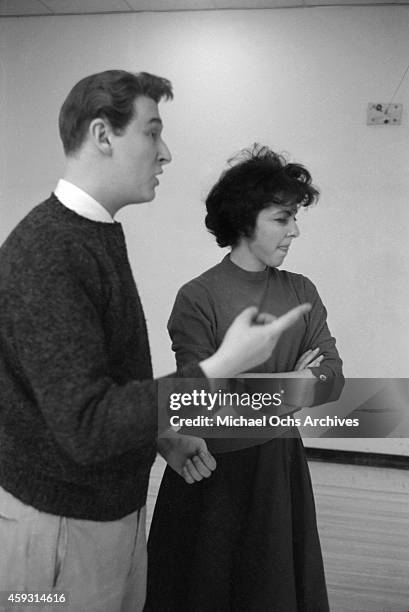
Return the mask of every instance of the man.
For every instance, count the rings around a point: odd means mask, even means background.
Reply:
[[[149,473],[156,452],[157,420],[157,382],[153,381],[145,318],[131,271],[121,225],[113,220],[117,211],[128,204],[152,201],[164,166],[172,160],[162,136],[162,123],[158,110],[159,100],[173,98],[170,82],[149,74],[112,70],[89,76],[75,85],[61,108],[59,126],[67,162],[65,175],[49,198],[31,211],[12,232],[0,250],[0,590],[62,594],[69,599],[69,609],[81,612],[122,612],[143,610],[146,578],[145,507]],[[218,351],[209,358],[181,369],[176,376],[191,379],[229,377],[250,368],[269,357],[281,332],[298,318],[307,306],[267,324],[255,309],[247,309],[234,321]],[[194,457],[196,477],[208,476],[214,466],[203,444],[191,439],[171,451],[172,466],[181,473],[189,456]]]

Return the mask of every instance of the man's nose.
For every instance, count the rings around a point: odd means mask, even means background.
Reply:
[[[165,164],[170,163],[171,159],[172,161],[172,156],[169,149],[164,141],[162,140],[160,145],[159,154],[159,161],[161,164]]]

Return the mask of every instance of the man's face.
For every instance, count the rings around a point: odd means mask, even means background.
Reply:
[[[171,154],[161,136],[162,128],[162,122],[159,115],[157,103],[146,97],[139,97],[134,101],[135,115],[121,135],[111,135],[113,150],[112,159],[115,165],[114,179],[115,183],[115,190],[118,195],[118,203],[122,205],[152,201],[155,196],[155,188],[159,183],[157,175],[163,173],[162,166],[171,161]]]

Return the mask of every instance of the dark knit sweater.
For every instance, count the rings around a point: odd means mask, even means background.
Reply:
[[[129,264],[122,225],[90,221],[69,210],[52,196],[33,210],[17,226],[0,249],[0,485],[23,502],[49,513],[91,520],[113,521],[145,505],[150,467],[156,454],[157,416],[157,383],[152,380],[152,369],[144,314]],[[194,378],[203,377],[203,372],[196,364],[182,370],[178,375]]]

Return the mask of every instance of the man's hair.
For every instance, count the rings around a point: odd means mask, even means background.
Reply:
[[[296,205],[305,207],[310,205],[318,199],[319,192],[311,183],[310,173],[301,165],[287,162],[283,156],[276,153],[266,146],[262,146],[256,143],[252,147],[243,150],[237,155],[229,160],[230,168],[223,172],[217,183],[212,187],[205,201],[207,212],[205,223],[209,231],[214,234],[219,246],[236,246],[242,237],[251,237],[254,233],[257,217],[260,211],[274,204],[284,207],[290,207]]]
[[[89,125],[92,120],[99,117],[106,119],[110,124],[115,133],[119,134],[123,131],[134,116],[134,102],[136,98],[143,96],[150,98],[157,103],[163,98],[167,100],[173,98],[172,86],[169,80],[145,72],[137,73],[132,73],[122,70],[108,70],[83,78],[73,87],[63,104],[59,116],[59,130],[66,156],[77,152],[84,142]]]

